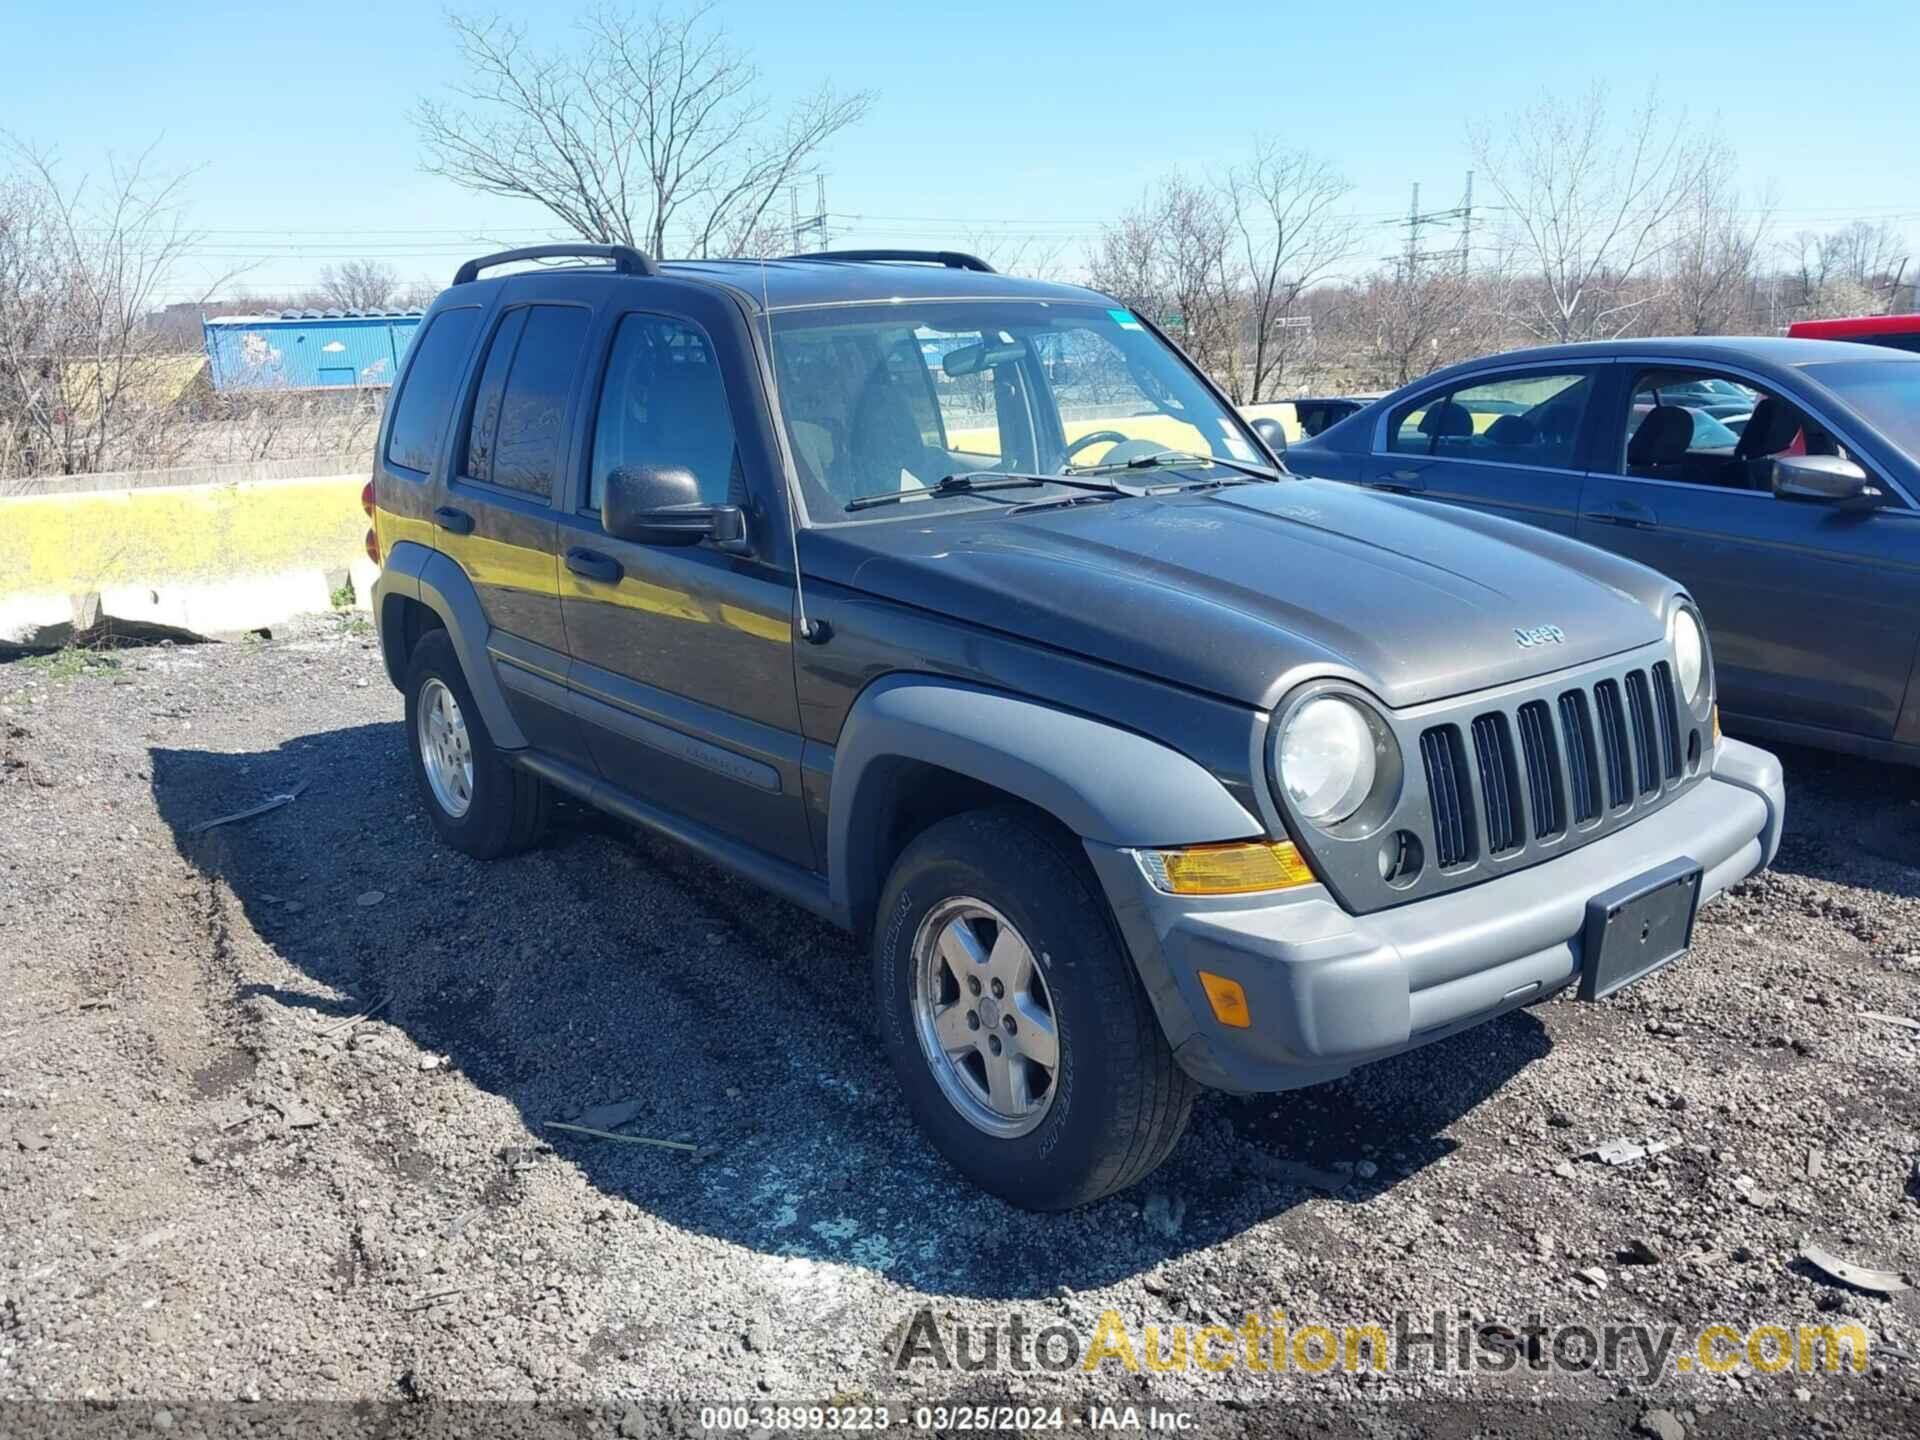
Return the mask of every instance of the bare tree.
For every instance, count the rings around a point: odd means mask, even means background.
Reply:
[[[1905,244],[1901,233],[1885,220],[1877,224],[1859,219],[1825,236],[1820,241],[1826,275],[1830,278],[1841,278],[1870,289],[1882,288],[1887,285],[1905,254]]]
[[[1758,264],[1770,223],[1771,200],[1763,200],[1756,210],[1743,210],[1741,194],[1731,177],[1738,172],[1730,148],[1717,139],[1708,144],[1691,191],[1674,215],[1672,239],[1665,258],[1660,329],[1690,335],[1720,335],[1754,328],[1751,309]]]
[[[1241,355],[1240,326],[1244,278],[1237,261],[1232,220],[1215,188],[1189,181],[1176,173],[1163,178],[1138,206],[1105,229],[1088,262],[1093,287],[1114,294],[1167,329],[1197,363],[1239,403],[1246,400],[1246,368]]]
[[[1560,341],[1621,333],[1658,290],[1644,286],[1628,294],[1630,283],[1662,255],[1673,216],[1693,192],[1702,168],[1703,150],[1681,116],[1667,114],[1654,93],[1616,126],[1604,87],[1597,85],[1581,98],[1565,101],[1549,94],[1495,128],[1480,124],[1469,132],[1478,172],[1486,177],[1503,206],[1508,245],[1526,283],[1515,285],[1515,321],[1535,336]]]
[[[1307,289],[1319,283],[1354,250],[1354,223],[1335,214],[1334,207],[1353,187],[1329,165],[1306,151],[1285,149],[1273,139],[1259,139],[1248,164],[1230,169],[1219,183],[1220,195],[1231,222],[1246,283],[1246,325],[1252,350],[1244,400],[1259,403],[1284,389],[1287,365],[1311,335],[1300,302]]]
[[[337,265],[324,266],[319,273],[316,296],[326,307],[351,310],[386,309],[396,304],[401,292],[401,278],[392,266],[377,261],[349,260]]]
[[[761,91],[761,74],[702,7],[679,15],[660,9],[645,17],[613,8],[596,9],[580,25],[580,42],[572,52],[538,53],[528,47],[524,29],[500,19],[449,18],[468,83],[455,88],[465,106],[423,99],[413,112],[429,171],[475,192],[533,201],[580,238],[700,257],[749,252],[764,246],[775,199],[836,135],[866,116],[874,100],[871,92],[840,93],[825,83],[778,116]]]
[[[58,155],[0,136],[0,153],[11,165],[11,174],[0,175],[0,474],[82,473],[102,469],[107,462],[164,460],[173,400],[171,377],[182,368],[150,321],[158,297],[193,243],[181,209],[186,175],[159,172],[150,149],[130,161],[109,159],[103,176],[63,180]]]

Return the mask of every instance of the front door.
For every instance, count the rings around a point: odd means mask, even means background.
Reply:
[[[1700,605],[1711,636],[1721,705],[1728,714],[1889,739],[1898,720],[1920,623],[1920,562],[1898,558],[1920,539],[1920,518],[1886,485],[1890,508],[1864,512],[1773,496],[1770,461],[1781,453],[1843,454],[1865,460],[1786,395],[1707,371],[1646,366],[1621,387],[1610,423],[1610,454],[1587,483],[1580,538],[1648,565],[1679,580]],[[1741,384],[1752,398],[1752,411],[1715,417],[1702,402],[1711,385]]]
[[[724,378],[758,373],[736,312],[711,293],[654,281],[646,287],[649,300],[672,310],[615,312],[598,348],[603,355],[573,503],[560,517],[560,585],[578,714],[602,777],[643,803],[683,816],[779,858],[812,868],[814,855],[799,787],[801,742],[792,654],[794,591],[778,526],[784,523],[770,429],[752,409],[758,393]],[[749,536],[737,554],[707,544],[679,547],[640,544],[610,537],[599,522],[606,477],[617,468],[641,464],[685,466],[695,475],[706,503],[743,505]]]
[[[1581,449],[1594,383],[1593,369],[1563,366],[1548,370],[1508,373],[1412,399],[1387,414],[1385,447],[1370,460],[1364,482],[1373,488],[1445,500],[1571,535],[1577,527],[1582,484]]]

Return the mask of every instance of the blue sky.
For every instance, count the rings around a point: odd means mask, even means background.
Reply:
[[[832,81],[880,92],[874,115],[827,154],[829,210],[843,214],[836,243],[950,244],[966,232],[1040,233],[1073,256],[1156,175],[1176,165],[1197,174],[1240,159],[1254,134],[1270,133],[1336,161],[1356,187],[1345,206],[1370,224],[1363,259],[1395,249],[1413,180],[1429,209],[1455,204],[1468,166],[1467,121],[1513,109],[1545,87],[1577,91],[1604,77],[1624,103],[1654,81],[1699,122],[1717,121],[1739,155],[1744,190],[1773,189],[1776,234],[1884,216],[1920,236],[1920,3],[1894,0],[1561,3],[1557,0],[1458,0],[1453,4],[1033,4],[804,6],[730,0],[715,11],[738,42],[754,51],[776,96]],[[439,4],[155,5],[149,0],[6,0],[0,7],[0,53],[9,57],[0,128],[59,149],[75,167],[155,142],[163,164],[199,168],[191,187],[193,225],[207,235],[195,265],[210,273],[253,263],[242,283],[263,291],[300,285],[328,261],[373,254],[410,275],[443,276],[484,235],[532,239],[552,226],[534,207],[469,196],[421,174],[408,109],[417,95],[440,93],[455,71]],[[564,39],[574,10],[564,3],[537,10],[533,33]]]

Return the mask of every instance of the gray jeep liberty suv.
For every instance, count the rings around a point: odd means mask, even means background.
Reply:
[[[1596,998],[1685,953],[1698,904],[1767,864],[1782,832],[1783,781],[1773,756],[1718,736],[1711,655],[1692,601],[1661,575],[1570,540],[1495,518],[1287,476],[1268,443],[1147,319],[1088,289],[1009,278],[951,252],[846,252],[773,261],[659,263],[626,247],[564,245],[469,261],[429,310],[384,419],[371,495],[380,635],[430,816],[447,843],[482,858],[534,842],[557,789],[672,838],[870,939],[877,1026],[913,1113],[942,1153],[978,1184],[1026,1207],[1074,1207],[1138,1181],[1176,1144],[1199,1084],[1248,1093],[1310,1085],[1574,986]],[[602,261],[480,278],[485,268],[554,256]]]

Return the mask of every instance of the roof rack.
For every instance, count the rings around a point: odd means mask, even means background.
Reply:
[[[481,270],[521,261],[555,258],[595,258],[609,260],[618,274],[656,276],[661,272],[651,256],[631,246],[567,242],[524,247],[490,254],[463,263],[456,272],[453,283],[457,285],[474,281]]]
[[[884,262],[915,262],[941,265],[945,267],[991,274],[996,273],[991,265],[978,257],[961,252],[906,249],[852,249],[846,250],[813,252],[785,257],[790,260],[844,262],[853,263]]]

